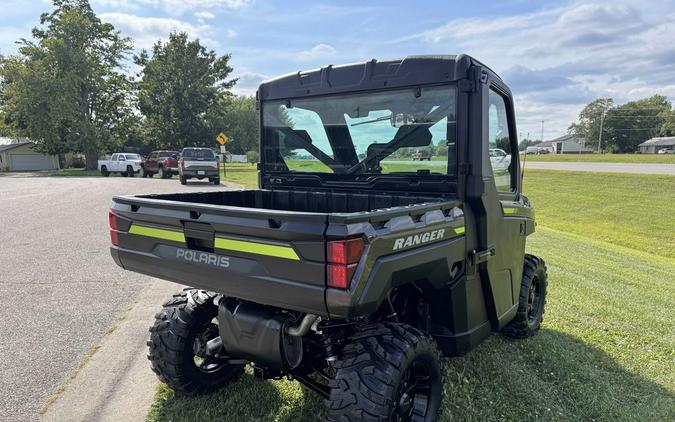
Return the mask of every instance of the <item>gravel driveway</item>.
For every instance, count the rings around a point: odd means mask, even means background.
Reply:
[[[0,352],[3,359],[0,374],[0,421],[36,421],[39,409],[90,348],[98,343],[108,327],[114,325],[117,316],[135,300],[135,294],[153,280],[148,277],[125,271],[115,265],[110,255],[107,213],[113,195],[118,194],[213,190],[229,189],[226,185],[216,186],[196,182],[182,187],[175,178],[166,180],[134,178],[2,177],[0,181],[0,294],[3,298],[0,326]]]

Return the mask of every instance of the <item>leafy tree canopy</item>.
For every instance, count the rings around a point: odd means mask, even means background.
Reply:
[[[88,168],[96,168],[96,160],[99,152],[111,150],[123,142],[131,116],[130,85],[121,65],[132,49],[131,40],[121,36],[112,25],[101,21],[94,13],[87,0],[53,0],[54,11],[40,15],[40,26],[32,30],[33,40],[20,39],[19,54],[0,60],[0,95],[4,103],[1,110],[3,122],[21,135],[27,136],[37,143],[42,151],[53,154],[75,151],[85,153]]]
[[[229,95],[229,90],[236,83],[235,79],[227,79],[232,70],[229,65],[230,55],[217,56],[215,52],[207,50],[198,40],[190,40],[185,32],[170,34],[167,42],[157,42],[152,49],[152,58],[145,50],[133,59],[142,69],[137,86],[139,110],[145,118],[143,137],[155,148],[180,148],[188,146],[213,146],[216,134],[207,122],[207,114],[215,108],[223,106],[223,102]]]

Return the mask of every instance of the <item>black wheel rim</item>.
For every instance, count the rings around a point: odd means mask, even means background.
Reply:
[[[198,370],[205,373],[213,373],[220,370],[227,365],[227,360],[207,355],[206,350],[206,345],[209,340],[211,340],[219,335],[218,329],[218,325],[210,321],[209,321],[198,330],[195,336],[192,347],[193,351],[193,362]]]
[[[405,372],[398,390],[393,420],[401,422],[406,421],[421,421],[425,420],[431,403],[432,387],[432,372],[430,364],[423,360],[419,359],[414,361]]]
[[[541,285],[540,281],[538,277],[534,277],[529,287],[528,295],[527,310],[528,320],[528,324],[532,325],[536,323],[539,318],[541,314],[542,303],[541,292]]]

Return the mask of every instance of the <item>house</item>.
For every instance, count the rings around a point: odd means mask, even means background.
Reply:
[[[656,137],[648,140],[638,145],[640,153],[647,154],[654,154],[663,149],[668,150],[675,150],[675,137]]]
[[[45,154],[39,152],[35,150],[35,144],[25,140],[13,140],[6,138],[0,138],[0,171],[25,171],[48,170],[55,170],[59,169],[59,161],[58,156]]]
[[[584,139],[575,135],[568,134],[548,141],[545,141],[535,145],[536,147],[548,149],[552,153],[558,154],[575,153],[579,154],[582,153],[592,153],[593,151],[585,146],[586,142]]]

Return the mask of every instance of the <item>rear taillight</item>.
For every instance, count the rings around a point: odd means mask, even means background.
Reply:
[[[217,164],[216,166],[219,171],[220,168],[220,161],[218,160],[216,160],[216,164]]]
[[[344,289],[348,288],[364,249],[364,242],[362,238],[355,238],[353,239],[341,240],[328,242],[327,247],[328,268],[327,275],[327,283],[329,287]]]
[[[116,246],[119,246],[118,233],[117,216],[111,211],[109,211],[109,223],[110,231],[111,243]]]

